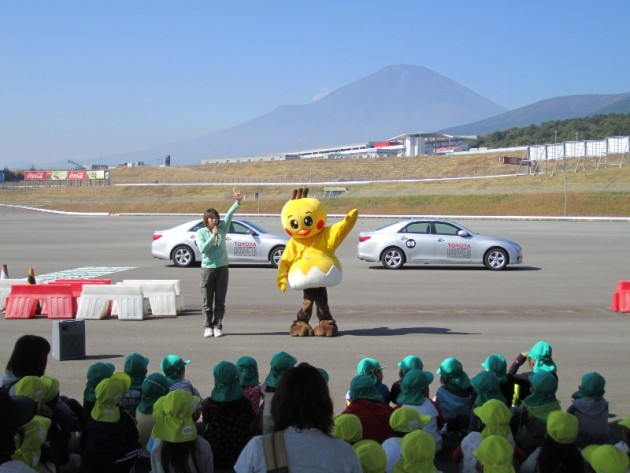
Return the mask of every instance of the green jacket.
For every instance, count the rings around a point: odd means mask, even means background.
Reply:
[[[238,202],[235,202],[230,208],[218,225],[219,229],[219,233],[216,237],[207,227],[203,227],[198,230],[195,235],[196,241],[202,255],[201,267],[205,268],[216,268],[228,266],[229,263],[225,241],[226,234],[231,224],[233,215],[239,206]]]

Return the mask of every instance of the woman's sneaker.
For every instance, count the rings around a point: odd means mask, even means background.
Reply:
[[[214,337],[222,337],[223,335],[221,329],[215,328],[214,331]]]
[[[213,329],[211,328],[206,328],[205,327],[204,332],[203,336],[206,338],[209,338],[213,336]]]

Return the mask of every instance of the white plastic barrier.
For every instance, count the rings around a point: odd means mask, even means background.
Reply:
[[[175,316],[185,310],[185,305],[182,293],[180,280],[130,280],[126,279],[116,284],[132,285],[137,285],[141,287],[145,298],[149,299],[152,315],[168,315]]]
[[[106,317],[110,301],[113,302],[112,313],[116,312],[119,320],[143,320],[145,315],[144,296],[140,286],[130,285],[120,285],[84,285],[79,302],[76,319],[102,319]]]

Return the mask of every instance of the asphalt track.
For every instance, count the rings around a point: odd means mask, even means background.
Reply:
[[[525,264],[494,273],[479,266],[408,266],[396,272],[356,259],[357,232],[385,224],[385,220],[361,219],[337,253],[345,269],[342,285],[329,289],[330,306],[342,332],[335,338],[291,338],[287,332],[301,301],[301,293],[290,290],[281,294],[275,286],[275,270],[268,266],[232,266],[223,339],[203,339],[198,267],[178,268],[149,256],[152,230],[168,228],[191,218],[178,216],[80,216],[52,214],[0,206],[0,262],[8,265],[10,277],[23,277],[31,266],[38,275],[85,266],[110,266],[135,268],[106,276],[115,282],[124,279],[181,279],[188,311],[176,318],[155,317],[142,321],[120,321],[115,318],[86,322],[87,357],[81,360],[49,361],[47,373],[60,379],[62,393],[81,400],[87,367],[97,361],[109,361],[122,370],[125,355],[135,351],[150,357],[149,372],[159,371],[159,361],[170,352],[192,360],[186,374],[206,397],[212,390],[212,367],[221,360],[232,360],[246,354],[257,358],[262,381],[267,373],[271,356],[280,349],[328,371],[336,412],[343,410],[345,393],[360,359],[369,355],[387,366],[384,381],[389,385],[398,378],[396,363],[408,354],[419,354],[426,368],[434,372],[445,357],[458,357],[471,377],[482,369],[480,364],[490,353],[502,353],[510,362],[519,352],[527,350],[541,338],[552,344],[560,378],[558,396],[565,410],[584,373],[595,370],[605,376],[612,420],[630,415],[630,401],[626,395],[630,372],[630,315],[610,312],[611,299],[618,280],[630,278],[630,224],[626,222],[506,221],[502,220],[461,222],[476,231],[504,236],[519,241],[524,248]],[[52,323],[49,319],[10,320],[0,319],[1,363],[6,364],[16,338],[28,332],[51,338]],[[279,218],[251,218],[272,230],[281,232]],[[430,386],[434,392],[438,379]]]

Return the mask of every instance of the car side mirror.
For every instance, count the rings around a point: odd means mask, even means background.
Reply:
[[[457,232],[458,236],[465,237],[469,236],[468,232],[464,230],[460,230]]]

